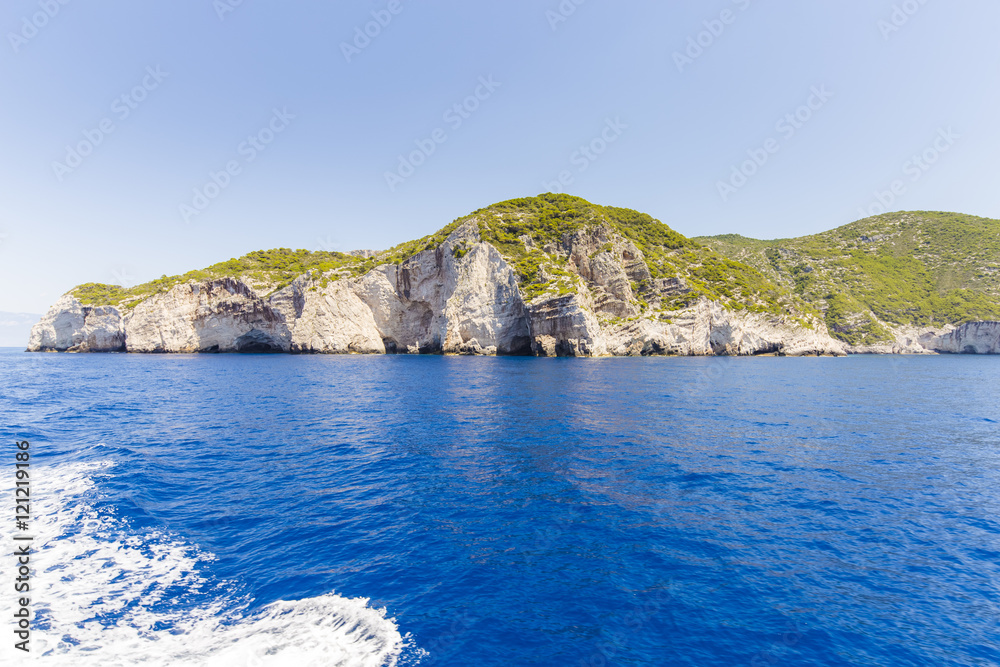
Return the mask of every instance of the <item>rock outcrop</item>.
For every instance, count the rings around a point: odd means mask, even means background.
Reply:
[[[112,306],[86,306],[70,294],[63,296],[33,329],[29,351],[227,352],[527,354],[531,354],[530,319],[511,268],[493,245],[481,242],[474,222],[457,228],[439,248],[420,252],[399,264],[381,265],[356,280],[306,274],[271,294],[261,294],[243,280],[231,277],[177,285],[164,293],[150,296],[124,312]]]
[[[958,327],[942,335],[934,337],[929,344],[930,349],[940,353],[963,354],[1000,354],[1000,322],[971,322]]]
[[[952,330],[902,329],[893,332],[898,344],[856,349],[832,338],[821,319],[807,322],[729,309],[702,296],[679,310],[665,311],[660,302],[692,291],[680,278],[653,278],[640,249],[605,226],[596,226],[573,232],[544,250],[564,263],[568,289],[525,300],[516,271],[495,246],[482,240],[475,219],[455,228],[441,244],[401,260],[377,266],[356,277],[335,272],[302,274],[289,284],[265,293],[238,276],[187,282],[123,307],[85,305],[71,293],[62,297],[33,329],[28,350],[86,352],[170,352],[425,353],[558,356],[721,355],[844,355],[850,353],[999,353],[1000,322],[971,323]],[[641,298],[634,290],[643,284]]]
[[[935,354],[933,344],[936,337],[947,331],[952,330],[950,326],[943,328],[903,326],[894,326],[888,323],[879,322],[891,336],[891,341],[869,345],[852,345],[847,348],[849,354]]]
[[[693,307],[679,312],[668,322],[641,319],[616,328],[609,332],[607,346],[610,353],[617,356],[662,354],[706,356],[716,355],[735,356],[770,354],[786,356],[845,355],[848,350],[844,344],[831,338],[818,322],[812,329],[787,324],[776,318],[758,314],[734,313],[707,299],[700,299]]]
[[[31,329],[28,351],[114,352],[125,350],[125,335],[121,314],[118,309],[112,306],[84,306],[75,298],[70,295],[64,295],[50,309],[40,322]]]
[[[529,305],[529,320],[532,339],[531,350],[537,356],[601,356],[608,353],[601,327],[593,313],[585,306],[580,295],[565,295],[559,297],[539,300]]]
[[[438,248],[421,252],[397,265],[389,264],[377,267],[351,284],[353,292],[369,308],[386,352],[439,353],[520,354],[530,352],[529,331],[525,309],[513,270],[491,244],[481,242],[475,223],[467,223],[454,231]]]
[[[130,352],[241,352],[289,351],[289,330],[285,318],[249,286],[234,277],[217,280],[179,285],[164,294],[155,295],[141,302],[122,318],[126,349]]]
[[[324,281],[307,275],[298,277],[288,288],[280,290],[270,297],[269,303],[273,309],[279,313],[289,329],[287,351],[299,353],[385,353],[385,347],[371,310],[358,296],[347,281]]]

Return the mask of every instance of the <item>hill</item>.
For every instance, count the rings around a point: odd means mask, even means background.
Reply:
[[[129,288],[89,282],[74,289],[71,293],[87,305],[120,305],[128,309],[147,298],[187,282],[228,277],[238,278],[260,290],[272,293],[290,284],[297,276],[312,272],[329,275],[333,279],[359,277],[379,264],[398,264],[422,251],[437,249],[458,227],[475,219],[483,239],[496,247],[515,269],[519,284],[527,300],[541,296],[575,294],[586,283],[560,246],[567,236],[599,228],[612,230],[641,250],[641,257],[625,259],[641,263],[649,273],[630,285],[643,311],[650,307],[645,297],[655,297],[657,279],[675,279],[685,286],[683,293],[659,300],[657,310],[666,311],[691,304],[702,296],[731,308],[778,314],[800,314],[813,311],[787,287],[777,285],[758,269],[728,257],[703,244],[684,237],[653,217],[633,210],[592,204],[581,198],[562,194],[549,194],[500,202],[460,218],[433,234],[398,245],[386,251],[360,254],[284,249],[258,251],[185,274],[162,278]],[[613,249],[610,240],[589,257]]]
[[[952,213],[928,212],[902,212],[867,218],[824,233],[797,238],[763,241],[731,234],[695,239],[731,259],[752,266],[775,283],[791,291],[823,315],[833,336],[851,344],[874,344],[893,340],[891,329],[897,326],[933,327],[1000,318],[1000,221]]]
[[[918,213],[871,218],[820,235],[765,242],[733,235],[690,240],[647,214],[628,209],[597,205],[569,195],[549,194],[497,203],[457,219],[434,234],[379,252],[342,253],[284,249],[260,251],[177,276],[165,277],[131,288],[91,283],[72,289],[32,331],[32,350],[378,352],[446,352],[488,354],[597,355],[612,354],[841,354],[852,351],[926,351],[958,324],[1000,318],[999,222],[954,214]],[[993,350],[992,327],[978,328],[971,344],[961,331],[940,349]],[[900,327],[921,328],[912,336]]]

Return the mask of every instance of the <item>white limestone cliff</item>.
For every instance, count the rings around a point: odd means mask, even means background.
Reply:
[[[28,347],[29,351],[110,352],[125,350],[125,335],[119,310],[112,306],[84,306],[75,298],[68,294],[61,297],[49,310],[39,323],[32,328]]]
[[[443,352],[447,353],[516,354],[527,352],[530,346],[524,306],[514,273],[498,251],[490,244],[481,242],[475,223],[470,222],[457,228],[438,249],[423,251],[397,265],[389,264],[378,267],[352,283],[353,291],[370,309],[388,352]]]
[[[853,348],[830,337],[822,321],[813,320],[809,327],[771,315],[733,311],[703,297],[682,310],[656,314],[661,300],[689,290],[678,278],[653,280],[640,250],[607,228],[597,227],[571,234],[545,251],[562,258],[575,276],[571,292],[539,296],[525,303],[515,272],[494,246],[481,240],[474,220],[456,228],[438,248],[425,250],[399,263],[381,264],[360,277],[307,273],[272,293],[262,293],[238,277],[188,282],[142,300],[130,308],[84,305],[70,293],[61,298],[32,330],[29,351],[115,352],[225,352],[531,354],[538,356],[735,355],[843,355],[849,353],[1000,353],[1000,323],[974,323],[942,330],[906,328],[892,330],[898,344],[872,348]],[[640,305],[632,286],[639,283],[653,286],[649,308]]]
[[[930,348],[940,353],[963,354],[1000,354],[1000,322],[971,322],[935,337],[930,342]]]
[[[674,314],[668,322],[642,319],[616,328],[608,333],[608,350],[613,355],[661,354],[705,356],[714,355],[739,356],[769,354],[789,356],[825,355],[844,356],[848,350],[845,344],[830,337],[820,323],[814,323],[813,329],[790,325],[772,316],[749,313],[734,313],[707,299],[700,299],[694,306]]]

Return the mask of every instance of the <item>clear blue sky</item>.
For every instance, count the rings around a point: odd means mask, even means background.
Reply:
[[[1000,5],[993,0],[690,1],[564,0],[534,0],[491,2],[338,1],[194,0],[149,1],[5,0],[0,18],[0,311],[43,312],[60,294],[81,281],[133,283],[201,267],[261,248],[382,248],[432,232],[463,214],[496,201],[541,193],[565,171],[573,181],[565,190],[593,201],[646,211],[688,236],[732,232],[764,238],[804,235],[852,222],[900,181],[889,210],[950,210],[1000,218],[1000,125],[997,121]],[[768,158],[743,184],[721,196],[718,185],[754,153]],[[435,149],[411,175],[398,159],[430,141]],[[388,25],[367,27],[376,36],[345,54],[344,50],[373,19],[372,11]],[[194,208],[206,186],[215,199],[195,215],[182,215],[181,204]],[[234,175],[217,176],[224,189],[208,184],[232,161]],[[934,164],[905,164],[926,151]],[[385,172],[407,175],[389,188]],[[66,151],[84,142],[79,163]],[[778,121],[799,112],[795,125]]]

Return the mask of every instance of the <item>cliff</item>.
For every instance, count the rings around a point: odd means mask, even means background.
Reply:
[[[933,350],[941,353],[960,354],[1000,354],[1000,322],[971,322],[936,337],[932,340],[929,346]]]
[[[893,343],[855,347],[830,335],[822,312],[757,271],[677,234],[661,223],[634,211],[601,207],[559,194],[497,204],[462,218],[435,235],[380,253],[308,253],[304,251],[267,251],[174,278],[165,278],[130,290],[88,283],[63,296],[32,330],[29,351],[377,353],[425,353],[558,356],[653,355],[842,355],[853,352],[997,352],[1000,326],[992,323],[954,327],[900,328]]]

